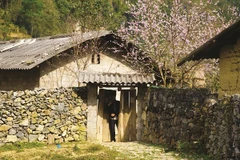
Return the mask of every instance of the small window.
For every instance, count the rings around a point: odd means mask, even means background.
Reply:
[[[92,54],[92,63],[95,64],[100,64],[100,54]]]

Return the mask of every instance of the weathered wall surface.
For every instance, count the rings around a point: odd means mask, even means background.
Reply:
[[[32,91],[28,90],[15,92],[11,91],[0,91],[0,144],[3,143],[21,141],[26,141],[30,142],[35,141],[41,141],[51,143],[66,142],[71,141],[82,140],[86,140],[87,111],[87,107],[79,95],[84,92],[85,92],[85,88],[78,88],[78,90],[59,88],[60,89],[46,90],[38,90]]]
[[[49,60],[30,70],[0,70],[0,90],[13,90],[15,91],[28,89],[33,90],[37,88],[42,88],[49,89],[63,87],[77,87],[83,85],[78,83],[79,71],[94,72],[127,73],[129,74],[136,73],[136,71],[122,62],[122,56],[114,54],[106,53],[100,53],[100,64],[96,64],[92,63],[91,58],[91,54],[85,57],[81,58],[77,60],[77,57],[70,58],[65,56],[61,57],[62,56],[52,58]]]
[[[218,159],[228,160],[233,159],[240,159],[240,95],[236,95],[221,97],[221,99],[217,99],[215,95],[211,95],[209,91],[205,89],[151,89],[145,101],[146,105],[143,109],[142,117],[143,121],[143,131],[141,139],[142,141],[162,144],[166,144],[171,147],[177,147],[177,144],[186,142],[192,145],[195,149],[207,152]]]
[[[240,65],[240,40],[238,40],[237,44],[233,45],[226,46],[221,49],[220,56],[220,80],[220,88],[219,95],[222,96],[225,94],[232,95],[232,94],[236,94],[240,92],[240,69],[239,71]]]
[[[76,56],[74,60],[68,59],[66,58],[68,57],[58,58],[52,58],[52,63],[51,65],[48,61],[40,65],[40,83],[39,87],[42,88],[48,88],[69,87],[75,87],[79,86],[78,81],[79,74],[77,73],[80,71],[93,72],[97,72],[101,73],[103,72],[116,73],[120,73],[124,74],[129,73],[129,74],[134,73],[136,73],[136,70],[134,70],[129,67],[121,62],[122,58],[123,57],[119,57],[115,56],[114,58],[109,55],[104,54],[100,53],[100,64],[96,64],[92,63],[92,55],[90,54],[85,57],[76,60]]]
[[[32,90],[35,88],[39,87],[39,68],[33,68],[35,69],[27,70],[0,70],[0,90],[23,90],[28,89]]]
[[[180,89],[152,89],[150,92],[148,99],[149,99],[149,103],[143,110],[142,119],[143,117],[144,122],[142,138],[143,141],[156,143],[167,144],[171,146],[176,146],[176,143],[181,141],[184,142],[197,141],[201,140],[204,133],[204,120],[201,114],[203,107],[204,101],[210,92],[206,89]]]
[[[207,137],[206,135],[206,139],[207,145],[206,146],[209,153],[213,155],[219,159],[240,159],[240,95],[232,95],[234,96],[224,97],[222,98],[216,103],[209,104],[207,108],[206,109],[206,117],[205,130]]]

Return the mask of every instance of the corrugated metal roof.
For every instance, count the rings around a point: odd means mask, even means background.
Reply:
[[[101,83],[105,84],[116,83],[123,84],[142,83],[140,84],[144,83],[148,84],[149,83],[153,83],[155,80],[155,78],[153,74],[128,74],[110,73],[96,73],[84,72],[80,72],[79,78],[79,82],[86,83]]]
[[[24,39],[14,42],[0,42],[0,69],[14,69],[25,70],[30,69],[36,66],[50,58],[74,46],[78,43],[78,44],[88,40],[101,37],[110,34],[110,32],[108,31],[95,31],[93,32],[89,32],[77,35],[59,36],[34,39]]]

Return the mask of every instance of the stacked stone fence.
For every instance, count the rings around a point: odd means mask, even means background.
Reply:
[[[82,140],[86,140],[87,111],[87,107],[85,102],[81,95],[86,95],[86,88],[77,88],[75,89],[59,88],[50,90],[40,89],[32,91],[31,90],[19,91],[0,91],[0,144],[22,141],[20,142],[30,142],[37,141],[50,143],[58,143],[65,142]]]
[[[186,142],[194,147],[201,152],[205,152],[211,155],[217,159],[230,160],[240,159],[240,95],[235,95],[218,99],[217,100],[217,95],[213,95],[206,89],[165,89],[162,88],[158,89],[151,89],[146,97],[146,106],[143,110],[142,117],[144,125],[143,128],[142,141],[160,144],[165,144],[171,147],[177,147],[178,144]]]
[[[201,114],[202,110],[203,110],[202,105],[207,96],[211,93],[206,89],[166,89],[160,88],[162,89],[153,89],[149,92],[148,103],[146,107],[143,111],[144,127],[142,139],[144,141],[163,144],[166,144],[170,146],[175,147],[178,142],[190,142],[202,140],[202,137],[204,133],[204,119]]]
[[[146,142],[150,142],[160,144],[166,144],[171,147],[175,147],[180,143],[186,142],[193,144],[193,147],[199,148],[220,159],[240,159],[240,95],[234,95],[217,100],[216,96],[211,95],[209,90],[205,89],[167,89],[161,88],[159,89],[150,89],[145,100],[146,105],[142,110],[142,114],[143,126],[141,140]],[[0,144],[16,142],[30,142],[37,141],[51,143],[57,143],[82,140],[86,140],[87,124],[86,88],[71,89],[63,88],[49,90],[41,89],[32,91],[28,90],[22,91],[0,91]]]
[[[213,155],[219,159],[233,160],[237,160],[240,159],[240,95],[235,94],[237,95],[227,96],[220,99],[215,103],[213,103],[207,106],[206,111],[206,119],[205,128],[206,140],[207,142],[206,147],[209,153]]]

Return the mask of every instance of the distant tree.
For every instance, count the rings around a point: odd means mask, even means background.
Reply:
[[[7,1],[0,1],[0,39],[3,40],[7,40],[11,39],[11,33],[20,33],[20,32],[24,33],[24,30],[21,30],[20,27],[15,24],[16,18],[19,12],[19,8],[21,8],[21,0],[9,0]]]
[[[237,15],[231,7],[229,10],[229,14],[231,14],[231,19],[227,21],[219,14],[219,10],[215,9],[213,10],[209,10],[209,5],[214,5],[209,1],[205,3],[201,1],[197,3],[190,2],[188,3],[184,3],[178,0],[171,1],[155,0],[150,1],[144,0],[138,0],[136,4],[132,5],[129,13],[132,17],[131,21],[121,27],[118,32],[120,36],[136,45],[142,52],[143,57],[151,58],[151,63],[156,66],[150,68],[152,73],[153,71],[161,80],[162,85],[166,87],[174,85],[176,82],[181,84],[185,82],[192,82],[192,79],[197,67],[203,68],[204,71],[210,71],[213,75],[215,70],[217,74],[217,68],[212,65],[204,65],[210,63],[202,63],[202,65],[196,65],[201,62],[191,62],[181,67],[177,67],[178,61],[212,37],[221,31],[236,19]],[[127,60],[141,69],[145,65],[139,55],[138,51],[132,49],[127,57]],[[214,61],[215,66],[217,65]]]
[[[129,15],[125,13],[129,9],[127,4],[136,1],[136,0],[71,0],[0,0],[0,27],[2,28],[2,32],[0,34],[9,35],[12,31],[11,26],[17,26],[13,28],[17,28],[21,32],[26,32],[33,37],[52,35],[62,33],[70,33],[75,30],[77,25],[83,31],[92,30],[96,30],[100,28],[111,30],[115,30],[120,27],[120,24],[126,20]]]
[[[53,2],[52,1],[44,0],[22,0],[22,4],[21,8],[17,17],[16,23],[20,26],[23,26],[28,32],[32,37],[36,37],[49,35],[56,34],[58,31],[58,26],[59,18],[57,13],[58,13]]]
[[[0,8],[5,9],[9,8],[8,7],[8,3],[9,4],[11,0],[0,0]]]
[[[65,22],[70,26],[67,30],[72,30],[75,26],[77,23],[80,27],[82,31],[89,30],[95,30],[99,28],[103,28],[111,30],[115,30],[120,27],[121,23],[125,22],[127,18],[127,17],[126,13],[128,9],[128,1],[124,0],[87,0],[89,1],[81,0],[55,0],[57,6],[60,14],[61,21]]]

